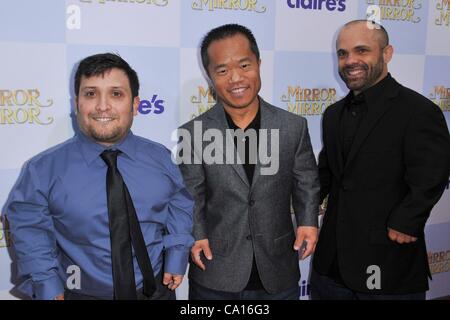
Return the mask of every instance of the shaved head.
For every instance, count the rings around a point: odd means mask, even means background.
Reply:
[[[374,36],[377,40],[381,49],[389,45],[389,36],[385,28],[381,25],[373,21],[369,20],[354,20],[345,24],[341,29],[339,33],[339,36],[343,30],[349,27],[356,26],[354,25],[362,24],[366,25],[368,30],[372,31]]]
[[[380,25],[371,21],[363,20],[354,20],[344,25],[341,29],[337,38],[336,45],[336,50],[338,58],[339,70],[339,74],[349,89],[353,90],[356,95],[374,85],[387,76],[388,72],[387,64],[391,61],[393,53],[393,48],[389,43],[389,38],[385,29]]]

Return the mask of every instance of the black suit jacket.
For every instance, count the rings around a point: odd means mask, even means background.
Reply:
[[[313,263],[316,271],[326,275],[337,251],[338,264],[343,282],[352,290],[371,293],[397,294],[427,291],[429,270],[424,235],[424,227],[431,210],[442,195],[450,174],[450,137],[443,113],[436,105],[421,95],[400,85],[389,74],[383,94],[370,101],[365,101],[370,107],[357,132],[346,163],[343,162],[339,130],[340,117],[344,106],[344,99],[326,109],[323,119],[323,148],[319,156],[319,171],[321,183],[321,199],[329,195],[327,210],[325,214]],[[387,227],[419,238],[416,242],[409,244],[396,244],[388,238]],[[367,282],[372,273],[368,268],[374,265],[380,267],[381,289],[368,289]]]

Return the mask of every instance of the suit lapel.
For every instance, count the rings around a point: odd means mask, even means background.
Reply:
[[[273,112],[265,101],[261,98],[259,98],[260,102],[260,117],[261,115],[260,129],[263,129],[267,130],[267,145],[263,147],[269,152],[272,150],[271,147],[272,140],[271,133],[271,129],[280,129],[281,127],[280,123],[278,122],[278,118],[273,115]],[[256,183],[260,176],[261,170],[261,164],[260,160],[259,153],[261,149],[261,134],[262,134],[261,130],[259,131],[258,148],[258,153],[257,162],[255,166],[252,182],[252,188]],[[276,143],[281,144],[278,140]]]
[[[328,135],[329,144],[326,145],[330,147],[327,149],[329,159],[337,159],[336,163],[334,162],[329,163],[330,166],[335,166],[337,162],[337,172],[339,172],[339,176],[343,171],[344,167],[342,146],[341,141],[341,132],[340,128],[341,118],[343,110],[345,103],[345,99],[341,99],[337,104],[330,116]]]
[[[350,162],[351,162],[358,152],[363,143],[368,136],[380,120],[390,108],[393,105],[390,101],[391,98],[397,96],[400,86],[392,77],[387,83],[385,89],[386,93],[380,96],[377,100],[371,101],[365,101],[368,105],[368,109],[367,114],[362,121],[357,132],[354,140],[350,149],[344,169],[346,169]]]
[[[226,131],[229,129],[227,121],[225,116],[225,112],[222,103],[219,102],[212,108],[207,117],[215,122],[211,128],[215,128],[221,131],[224,138],[223,142],[225,146],[225,150],[227,150],[226,145],[226,140],[229,139],[233,148],[234,148],[234,141],[230,133]],[[246,185],[250,188],[249,182],[244,169],[243,165],[235,162],[237,161],[233,161],[230,165]],[[223,149],[219,150],[222,152],[224,161],[226,161],[226,156],[223,151]],[[237,151],[234,149],[235,156],[237,155]]]

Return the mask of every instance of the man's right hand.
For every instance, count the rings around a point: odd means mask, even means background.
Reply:
[[[58,295],[53,299],[56,300],[65,300],[64,297],[64,293]]]
[[[201,259],[201,255],[202,251],[203,253],[208,260],[212,260],[212,253],[210,248],[208,239],[203,239],[195,242],[195,243],[191,249],[191,257],[193,261],[198,267],[204,271],[206,270],[206,268]]]

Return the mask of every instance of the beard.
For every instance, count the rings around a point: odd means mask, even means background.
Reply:
[[[132,122],[128,123],[123,123],[119,115],[113,114],[101,114],[91,113],[87,116],[88,120],[84,119],[79,113],[77,116],[78,124],[81,131],[86,135],[91,138],[98,143],[107,145],[116,143],[124,137],[130,128]],[[95,121],[94,119],[99,117],[110,117],[113,121],[107,122]]]
[[[382,56],[378,60],[375,65],[369,65],[365,63],[357,63],[350,65],[345,66],[339,70],[339,74],[341,78],[347,85],[348,89],[356,91],[362,91],[374,85],[378,80],[382,74],[384,69],[384,60]],[[360,72],[357,74],[351,74],[355,72]]]
[[[102,143],[114,143],[118,141],[124,134],[124,129],[123,131],[120,127],[106,128],[102,128],[90,126],[90,127],[86,128],[88,129],[88,135],[91,137],[96,141]]]

